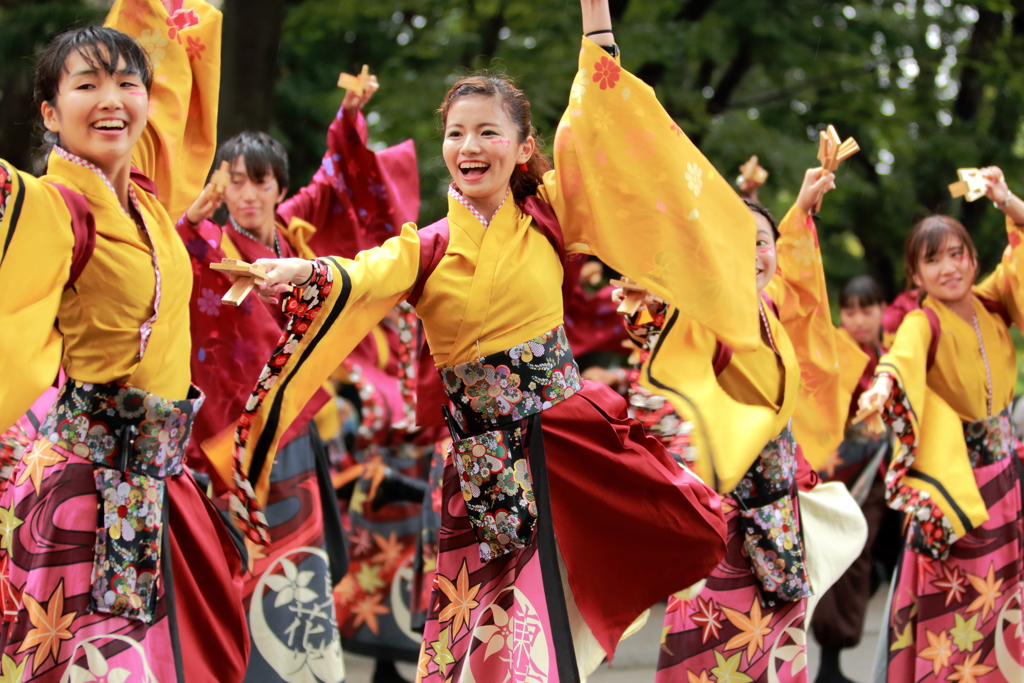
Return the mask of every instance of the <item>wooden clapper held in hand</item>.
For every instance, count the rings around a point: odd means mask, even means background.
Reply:
[[[759,188],[764,185],[769,175],[768,171],[763,168],[759,165],[759,159],[757,155],[752,155],[739,169],[741,176],[741,181],[748,181],[754,184]]]
[[[979,168],[962,168],[957,170],[959,181],[951,184],[947,187],[954,198],[964,196],[967,202],[972,202],[986,195],[987,183]]]
[[[624,277],[620,280],[610,280],[609,284],[624,290],[624,298],[617,309],[617,313],[621,315],[634,316],[643,304],[648,293],[648,291],[635,282]]]
[[[224,258],[221,263],[209,265],[214,270],[227,273],[236,279],[232,286],[222,299],[223,304],[234,306],[239,306],[245,298],[255,286],[264,284],[267,275],[265,269],[260,266],[255,266],[240,260]]]
[[[822,173],[835,172],[838,168],[839,164],[860,150],[859,145],[852,137],[841,142],[838,134],[834,126],[828,125],[827,130],[819,132],[819,144],[818,159],[822,166]],[[821,200],[820,197],[815,208],[815,214],[821,210]]]
[[[338,87],[351,91],[356,95],[362,97],[366,86],[370,81],[370,77],[368,66],[364,65],[360,73],[355,76],[344,72],[340,74],[338,82]]]

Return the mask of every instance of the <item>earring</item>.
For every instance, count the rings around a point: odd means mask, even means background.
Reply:
[[[518,164],[518,169],[523,172],[527,172],[529,169],[527,163],[523,162]]]

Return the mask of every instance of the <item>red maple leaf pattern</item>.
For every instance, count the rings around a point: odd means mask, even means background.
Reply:
[[[959,567],[954,567],[951,569],[945,564],[941,564],[943,575],[940,579],[931,582],[933,586],[942,590],[946,591],[945,607],[948,607],[955,601],[960,603],[966,591],[966,577],[961,571]]]
[[[722,626],[721,620],[722,613],[715,604],[712,597],[705,601],[698,595],[697,600],[698,613],[691,617],[692,621],[696,623],[702,627],[702,644],[706,644],[712,635],[717,639]]]

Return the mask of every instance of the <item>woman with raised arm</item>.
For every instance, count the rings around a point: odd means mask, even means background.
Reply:
[[[908,514],[904,551],[892,584],[888,612],[876,666],[876,681],[1022,680],[1024,643],[1020,628],[1022,561],[1024,554],[1020,463],[1009,415],[1017,372],[1016,355],[1008,326],[1024,324],[1024,288],[1020,268],[1024,202],[1010,192],[1000,168],[983,168],[988,196],[1005,214],[1009,243],[995,272],[976,285],[978,262],[974,244],[963,225],[949,216],[931,216],[916,224],[905,245],[906,286],[921,290],[921,308],[907,313],[887,353],[879,361],[872,386],[858,400],[862,411],[879,410],[901,444],[886,475],[888,505]]]
[[[220,13],[205,2],[115,1],[105,27],[71,30],[52,41],[38,64],[35,92],[48,136],[54,143],[43,179],[36,179],[0,161],[0,283],[5,293],[0,299],[0,363],[5,379],[0,388],[0,430],[17,420],[63,369],[69,377],[0,499],[0,593],[5,617],[0,632],[2,676],[11,680],[52,682],[78,680],[240,681],[245,671],[249,640],[240,598],[241,556],[217,513],[184,468],[184,449],[201,396],[190,384],[188,307],[191,277],[188,257],[169,216],[179,215],[200,190],[213,155],[219,73]]]
[[[277,442],[307,398],[375,323],[400,300],[415,303],[438,375],[418,392],[419,415],[434,418],[445,404],[455,443],[446,467],[437,576],[419,667],[423,681],[486,681],[535,676],[551,681],[575,681],[613,653],[622,634],[652,603],[703,578],[722,556],[724,530],[716,496],[626,416],[625,402],[603,384],[581,381],[562,327],[562,265],[565,253],[590,252],[667,300],[677,302],[729,342],[750,349],[758,344],[754,286],[720,287],[746,260],[729,245],[753,238],[752,218],[735,194],[670,119],[647,86],[619,66],[606,0],[583,0],[584,39],[568,108],[555,138],[555,171],[538,151],[526,98],[507,78],[473,77],[456,82],[442,102],[443,156],[451,176],[448,218],[419,231],[408,223],[399,236],[352,259],[268,260],[266,294],[297,287],[283,302],[293,316],[287,335],[264,371],[238,432],[240,454],[236,511],[256,538],[262,532],[258,509]],[[247,497],[242,476],[246,471],[255,485],[256,500]]]
[[[811,464],[841,440],[851,393],[866,359],[853,345],[838,338],[830,316],[816,229],[810,211],[834,185],[834,176],[817,168],[808,170],[795,204],[778,226],[764,206],[748,201],[757,222],[757,235],[747,248],[754,247],[756,283],[763,296],[756,309],[761,320],[761,345],[754,351],[735,350],[720,342],[699,321],[670,308],[641,379],[644,387],[667,397],[690,424],[692,467],[719,490],[728,525],[727,552],[699,593],[669,597],[656,680],[665,683],[736,679],[761,683],[780,681],[802,683],[807,681],[805,645],[808,597],[825,587],[812,585],[797,490],[809,491],[818,483]],[[841,375],[840,365],[855,366]]]

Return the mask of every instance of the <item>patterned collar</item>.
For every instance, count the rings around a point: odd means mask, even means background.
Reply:
[[[448,189],[448,194],[455,199],[467,209],[473,216],[477,218],[484,227],[486,229],[508,199],[510,192],[510,188],[507,188],[505,195],[492,215],[490,219],[486,219],[477,209],[473,207],[470,203],[458,189],[453,181]]]
[[[55,145],[52,151],[63,159],[93,172],[98,176],[114,196],[115,203],[129,219],[143,230],[150,244],[155,277],[154,314],[140,326],[140,344],[138,356],[141,360],[145,352],[152,332],[152,328],[158,317],[162,290],[161,276],[155,244],[147,224],[133,185],[129,182],[128,189],[128,197],[138,216],[138,221],[122,206],[113,185],[102,170],[90,162],[70,152],[59,146]]]
[[[228,214],[229,223],[233,229],[241,235],[263,246],[266,246],[257,235],[239,225],[232,215]],[[273,233],[274,237],[274,243],[272,248],[278,258],[283,258],[279,239],[277,226],[275,224]]]

